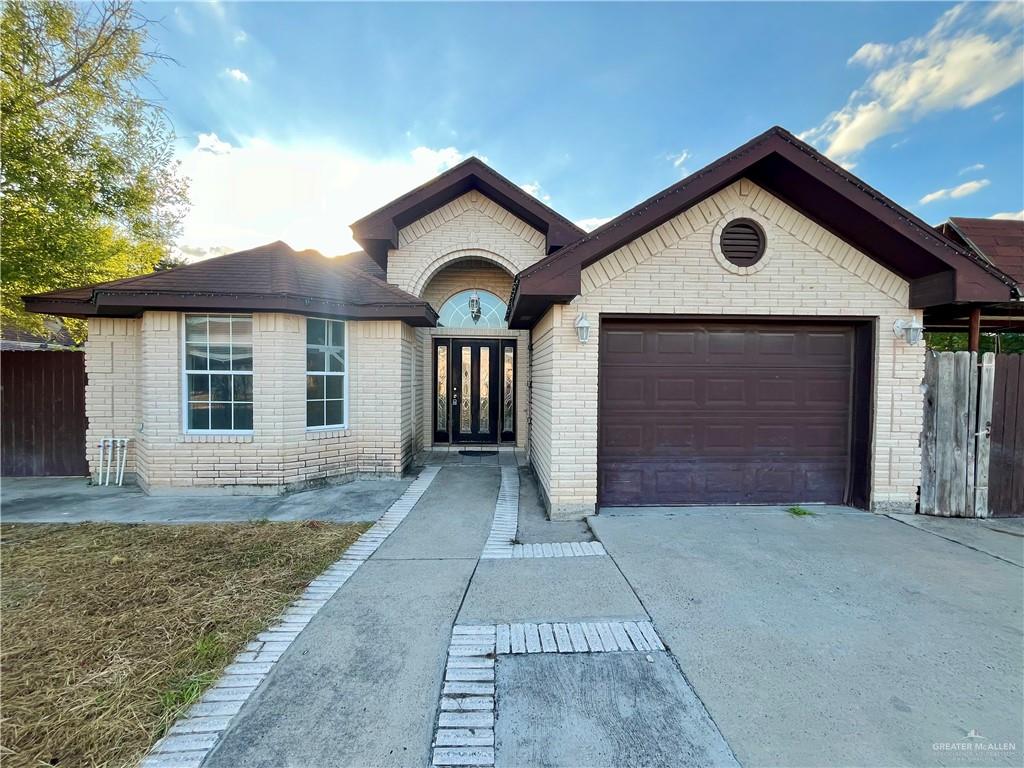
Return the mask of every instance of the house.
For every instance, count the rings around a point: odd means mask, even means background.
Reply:
[[[978,351],[981,331],[996,333],[1004,332],[1019,333],[1024,332],[1024,229],[1024,221],[1018,220],[953,217],[936,227],[944,236],[983,259],[1004,274],[1011,287],[1012,300],[1003,299],[992,302],[968,302],[928,307],[923,319],[928,330],[943,331],[968,331],[968,350]]]
[[[876,509],[913,510],[919,482],[924,346],[918,343],[923,310],[957,303],[1010,301],[1012,289],[1003,273],[975,252],[947,238],[781,128],[774,128],[588,234],[476,159],[470,159],[351,225],[362,252],[333,259],[276,243],[144,277],[25,298],[32,311],[88,318],[89,444],[101,435],[132,437],[129,470],[149,492],[199,487],[273,491],[333,476],[400,472],[420,449],[465,445],[514,446],[528,453],[553,519],[592,515],[598,505],[831,502]]]

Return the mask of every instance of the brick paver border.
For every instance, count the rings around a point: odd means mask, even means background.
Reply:
[[[539,558],[556,557],[603,556],[608,555],[601,542],[562,542],[527,544],[515,544],[518,523],[519,501],[519,476],[517,467],[502,467],[500,488],[491,529],[482,554],[481,559]]]

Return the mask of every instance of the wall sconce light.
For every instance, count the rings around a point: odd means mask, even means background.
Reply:
[[[481,316],[481,299],[477,292],[474,290],[470,296],[468,302],[470,315],[473,322],[477,323]]]
[[[580,344],[586,344],[589,338],[590,328],[590,323],[587,318],[585,313],[581,313],[577,318],[575,322],[575,326]]]
[[[913,346],[919,344],[923,338],[923,325],[919,319],[915,318],[909,319],[898,319],[894,322],[893,329],[895,336],[905,339],[907,343]]]

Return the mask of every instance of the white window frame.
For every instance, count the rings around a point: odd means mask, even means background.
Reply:
[[[306,320],[320,320],[328,322],[342,322],[344,330],[343,372],[312,371],[306,370],[303,380],[304,390],[306,386],[306,376],[341,376],[343,385],[343,423],[317,426],[306,425],[306,432],[319,432],[348,429],[350,424],[349,411],[350,404],[349,389],[349,322],[344,319],[315,316],[306,316]],[[305,325],[306,337],[303,351],[304,359],[308,361],[308,347],[310,346],[308,336],[308,321]],[[305,397],[304,401],[308,409],[309,398]],[[304,421],[308,418],[305,414]]]
[[[253,371],[220,371],[216,373],[226,373],[230,375],[246,375],[255,376],[255,321],[253,315],[242,313],[192,312],[181,313],[180,328],[181,342],[180,346],[181,362],[181,395],[182,427],[185,435],[254,435],[254,429],[243,430],[205,429],[190,429],[189,424],[189,402],[188,379],[189,374],[208,374],[212,372],[188,369],[187,342],[187,317],[207,317],[248,318],[253,324],[253,338],[251,344],[253,348]],[[253,392],[253,423],[255,428],[255,386]]]

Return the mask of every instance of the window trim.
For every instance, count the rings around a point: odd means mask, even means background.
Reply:
[[[254,377],[256,365],[255,352],[255,319],[252,314],[215,312],[182,312],[180,316],[180,355],[181,384],[180,391],[181,413],[181,426],[185,435],[209,436],[222,435],[250,436],[255,433],[255,386],[253,390],[253,429],[244,430],[202,429],[190,429],[188,423],[188,377],[189,373],[187,351],[187,317],[207,317],[247,318],[252,322],[253,332],[253,338],[251,344],[253,351],[253,369],[249,371],[227,371],[232,375],[248,375]],[[200,371],[192,371],[199,374],[204,373]],[[209,369],[205,373],[210,374]]]
[[[304,365],[303,387],[306,388],[306,377],[313,375],[341,376],[343,385],[343,422],[339,424],[313,426],[305,425],[306,432],[310,433],[336,431],[350,429],[349,365],[349,321],[336,318],[314,316],[305,316],[305,339],[303,347],[304,360],[308,360],[308,349],[310,345],[308,339],[308,320],[321,320],[329,322],[342,322],[344,329],[343,372],[309,371],[308,366]],[[309,399],[307,395],[303,400],[308,407]],[[304,415],[304,422],[308,418]]]

